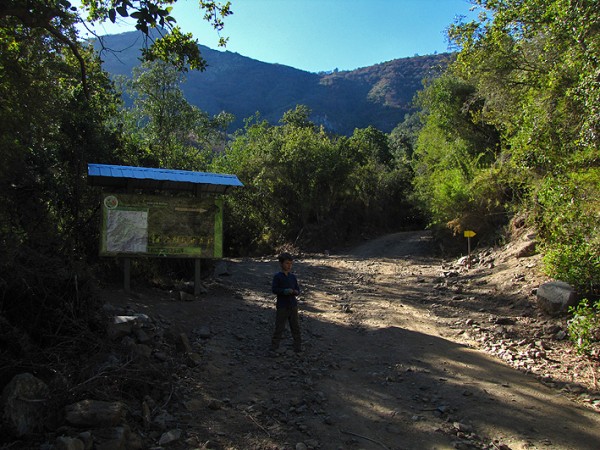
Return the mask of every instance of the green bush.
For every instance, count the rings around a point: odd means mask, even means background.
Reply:
[[[600,288],[600,168],[590,168],[577,172],[572,172],[565,175],[548,177],[543,182],[537,195],[538,203],[537,220],[544,253],[544,267],[547,274],[552,277],[570,283],[584,295],[597,295]]]
[[[593,343],[600,340],[600,300],[591,306],[587,299],[583,299],[576,307],[572,307],[568,310],[573,316],[568,323],[568,331],[570,339],[572,340],[580,354],[590,354]]]

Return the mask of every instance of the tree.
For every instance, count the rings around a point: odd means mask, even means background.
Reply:
[[[485,102],[486,121],[498,124],[508,145],[513,148],[512,159],[518,164],[531,169],[539,175],[555,170],[557,162],[566,156],[585,153],[587,159],[594,154],[591,149],[597,149],[600,141],[600,89],[597,78],[599,68],[600,40],[597,26],[600,16],[596,2],[589,0],[580,1],[562,0],[533,0],[525,2],[512,0],[502,2],[479,0],[475,2],[489,12],[481,16],[480,21],[451,26],[450,36],[461,48],[454,70],[473,84]]]
[[[245,187],[228,196],[227,242],[235,242],[236,251],[272,251],[283,244],[332,245],[358,235],[366,229],[399,229],[415,222],[414,208],[408,202],[411,174],[406,165],[395,167],[391,162],[387,136],[375,128],[357,129],[351,138],[330,135],[309,121],[310,109],[300,105],[284,114],[279,126],[273,126],[257,117],[247,122],[245,130],[237,134],[222,156],[214,161],[215,171],[234,173],[244,182]]]
[[[389,139],[391,151],[396,162],[408,162],[412,158],[418,135],[422,127],[421,119],[419,112],[405,115],[404,121],[397,125],[390,134]]]
[[[128,163],[156,167],[166,167],[193,170],[205,170],[214,152],[223,148],[227,128],[233,120],[233,116],[224,112],[211,119],[207,113],[188,103],[184,97],[181,85],[184,81],[184,75],[171,65],[161,61],[145,63],[134,71],[132,79],[125,82],[129,97],[133,99],[133,107],[125,109],[124,116],[127,139],[131,149],[127,156]]]
[[[414,184],[417,197],[428,212],[432,222],[436,224],[456,223],[456,231],[462,232],[462,228],[471,222],[479,222],[480,226],[478,231],[481,235],[484,231],[483,226],[492,211],[496,214],[498,207],[502,208],[503,199],[495,197],[491,203],[477,196],[478,190],[475,185],[480,179],[494,164],[499,150],[499,137],[495,128],[482,120],[483,103],[473,85],[457,76],[448,73],[431,82],[418,96],[417,102],[421,109],[424,120],[424,125],[419,134],[415,147],[412,162],[415,173]]]
[[[77,60],[80,68],[80,77],[84,92],[88,94],[86,61],[82,54],[75,25],[79,23],[101,23],[109,20],[115,23],[117,16],[136,18],[136,28],[153,42],[144,49],[144,57],[148,60],[162,59],[169,62],[182,71],[188,67],[203,70],[207,64],[200,54],[197,43],[190,34],[183,34],[179,28],[175,26],[176,20],[171,14],[171,5],[177,0],[82,0],[81,8],[74,7],[68,0],[5,0],[0,6],[0,27],[12,28],[19,27],[30,30],[40,30],[48,34],[48,38],[56,42],[55,46],[68,48]],[[199,5],[200,9],[205,12],[204,19],[209,21],[217,30],[223,29],[223,18],[231,14],[230,2],[225,3],[200,0]],[[159,39],[153,40],[150,33],[150,29],[165,30]],[[221,38],[220,44],[224,45],[226,40]]]
[[[0,288],[0,314],[14,325],[24,328],[35,339],[46,344],[59,337],[58,328],[66,322],[87,316],[92,299],[87,290],[90,279],[86,266],[97,252],[96,194],[86,186],[87,162],[121,162],[123,154],[122,122],[118,117],[121,102],[93,50],[79,41],[76,25],[82,22],[99,22],[129,15],[137,19],[138,29],[151,40],[151,30],[158,27],[161,37],[145,50],[147,59],[165,58],[180,69],[204,67],[197,46],[191,42],[191,37],[180,33],[170,15],[170,0],[148,1],[144,0],[84,1],[81,8],[75,8],[67,0],[7,0],[0,3],[0,153],[3,161],[0,171],[0,196],[3,206],[0,210]],[[217,28],[222,26],[222,18],[229,14],[229,4],[202,1],[199,6]],[[74,334],[80,332],[79,324],[68,327]]]
[[[31,332],[31,337],[43,340],[50,336],[56,336],[57,326],[83,313],[88,303],[77,295],[85,296],[87,278],[82,264],[96,253],[94,210],[96,196],[86,187],[86,163],[97,158],[111,161],[119,145],[118,134],[112,127],[112,119],[117,109],[118,100],[107,75],[101,71],[99,62],[89,50],[81,48],[79,56],[84,59],[87,69],[87,90],[85,94],[79,78],[79,61],[41,29],[31,30],[20,26],[13,28],[0,27],[0,156],[3,162],[0,168],[0,198],[3,206],[0,210],[0,288],[1,292],[0,315]]]

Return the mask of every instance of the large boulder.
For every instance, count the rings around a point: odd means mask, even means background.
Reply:
[[[577,303],[577,294],[573,287],[567,283],[560,281],[550,281],[541,285],[537,290],[537,302],[540,308],[545,312],[552,315],[555,315],[567,312],[570,306],[575,306]]]
[[[43,421],[47,414],[46,407],[49,396],[49,388],[45,383],[30,373],[23,373],[15,376],[4,388],[2,394],[2,399],[3,421],[15,435],[19,437],[41,430],[43,426]]]
[[[65,406],[65,419],[69,424],[80,427],[105,427],[116,426],[124,423],[126,412],[125,405],[121,402],[108,402],[88,399],[69,405]]]

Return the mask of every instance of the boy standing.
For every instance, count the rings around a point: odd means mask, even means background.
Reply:
[[[295,275],[291,271],[293,263],[293,258],[291,254],[287,253],[281,253],[278,258],[282,270],[274,275],[272,283],[272,292],[277,295],[276,313],[275,330],[272,337],[271,350],[277,350],[281,341],[281,337],[287,322],[289,322],[290,328],[294,343],[294,351],[299,353],[302,349],[301,344],[301,335],[299,322],[298,305],[296,296],[301,292]]]

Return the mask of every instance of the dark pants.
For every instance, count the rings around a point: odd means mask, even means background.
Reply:
[[[301,351],[301,335],[299,321],[298,306],[293,306],[291,307],[281,307],[277,309],[276,314],[275,330],[273,335],[271,348],[274,350],[278,348],[280,343],[282,334],[286,326],[286,321],[289,322],[290,328],[294,343],[294,351]]]

